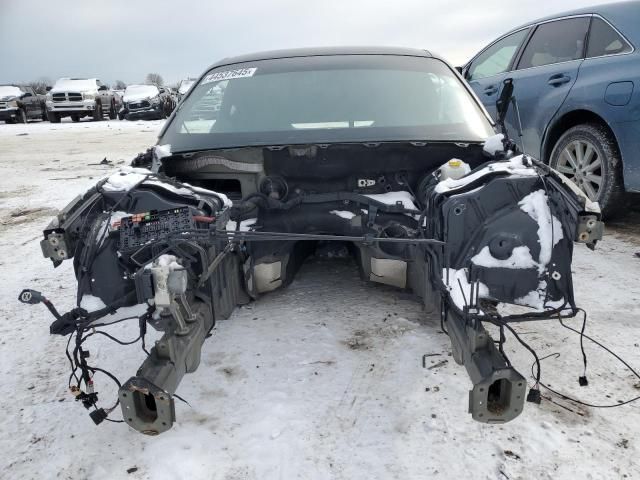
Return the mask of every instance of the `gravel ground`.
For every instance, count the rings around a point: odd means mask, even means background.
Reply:
[[[527,404],[522,416],[507,425],[491,426],[474,423],[466,412],[469,383],[465,371],[449,357],[449,342],[436,321],[425,317],[418,304],[405,292],[359,281],[354,264],[348,259],[315,258],[306,263],[292,285],[238,310],[229,320],[220,322],[205,345],[199,371],[184,378],[178,393],[191,404],[176,403],[176,427],[158,437],[145,437],[119,423],[95,426],[66,390],[68,366],[64,353],[65,339],[48,335],[49,316],[42,306],[26,307],[16,301],[20,289],[30,287],[44,292],[62,311],[74,305],[73,271],[68,261],[56,270],[40,253],[38,241],[51,216],[90,185],[153,143],[162,122],[115,122],[0,125],[0,275],[5,285],[0,291],[0,410],[0,478],[138,479],[397,479],[470,477],[483,479],[640,478],[639,447],[640,411],[637,404],[607,409],[583,407],[544,393],[542,405]],[[594,252],[576,244],[574,263],[576,301],[590,313],[587,332],[605,343],[633,365],[640,368],[640,259],[635,255],[640,248],[637,216],[616,224]],[[578,337],[551,320],[515,327],[542,356],[560,353],[543,361],[543,382],[593,404],[614,403],[640,395],[640,381],[603,351],[586,342],[589,359],[589,387],[578,387],[577,377],[582,374]],[[91,345],[91,357],[124,379],[133,374],[144,356],[138,347],[122,347],[98,340]],[[528,376],[532,358],[511,338],[505,347],[517,369]],[[100,395],[107,403],[116,391],[107,380],[97,379]],[[112,331],[121,338],[135,338],[135,328],[123,324]],[[427,367],[420,365],[424,354],[431,354]]]

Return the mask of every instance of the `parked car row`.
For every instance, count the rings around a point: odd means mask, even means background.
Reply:
[[[75,123],[88,116],[96,121],[103,120],[106,116],[110,119],[160,119],[167,118],[176,106],[178,101],[178,94],[167,87],[157,87],[153,85],[131,85],[124,90],[112,90],[96,78],[60,78],[48,91],[46,95],[39,95],[28,85],[0,85],[0,121],[7,123],[25,123],[29,120],[36,119],[47,120],[53,123],[59,123],[63,118],[70,117]]]

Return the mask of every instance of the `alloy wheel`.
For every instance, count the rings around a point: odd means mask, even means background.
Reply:
[[[597,201],[603,182],[604,173],[603,168],[603,160],[595,146],[589,141],[580,139],[572,141],[563,149],[558,158],[555,168],[577,184],[587,195],[593,201]]]

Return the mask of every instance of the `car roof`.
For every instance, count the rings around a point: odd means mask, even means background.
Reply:
[[[637,47],[640,45],[640,0],[631,0],[599,5],[584,7],[547,16],[521,25],[509,31],[507,34],[535,24],[565,17],[580,15],[596,14],[602,17],[609,22]]]
[[[211,68],[239,63],[263,60],[286,58],[320,56],[351,55],[386,55],[405,56],[434,57],[429,51],[421,49],[397,47],[365,46],[357,46],[353,47],[320,47],[289,49],[266,51],[231,57],[224,58],[210,67]]]

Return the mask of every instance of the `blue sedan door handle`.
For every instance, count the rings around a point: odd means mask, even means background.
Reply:
[[[571,77],[567,75],[560,73],[562,74],[556,74],[551,76],[548,80],[548,84],[552,86],[557,87],[569,82],[571,79]]]
[[[489,96],[493,95],[498,92],[498,87],[495,85],[489,85],[491,86],[487,86],[484,90],[485,95]]]

